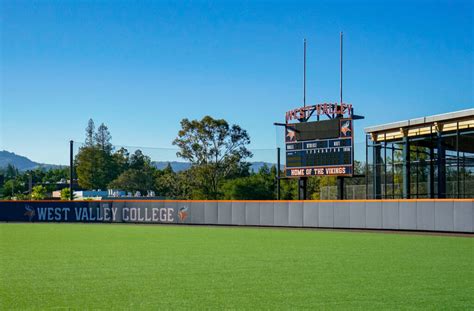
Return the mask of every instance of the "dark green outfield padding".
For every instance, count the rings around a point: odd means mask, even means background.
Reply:
[[[303,230],[297,229],[176,226],[154,225],[62,224],[4,224],[0,225],[0,310],[19,309],[74,308],[79,309],[180,309],[184,308],[291,309],[299,308],[380,310],[385,309],[423,309],[474,310],[474,238],[465,237]]]

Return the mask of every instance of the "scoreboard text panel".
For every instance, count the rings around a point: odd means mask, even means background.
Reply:
[[[330,175],[349,176],[353,174],[353,151],[352,120],[342,119],[332,119],[332,120],[294,124],[287,128],[286,133],[286,177],[302,177],[307,176]]]

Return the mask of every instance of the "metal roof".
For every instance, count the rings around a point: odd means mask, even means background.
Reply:
[[[366,133],[370,133],[383,131],[402,128],[436,122],[441,122],[450,120],[455,119],[459,119],[467,117],[474,117],[474,107],[469,109],[463,110],[447,113],[430,116],[425,117],[417,118],[380,125],[368,127],[364,129]]]

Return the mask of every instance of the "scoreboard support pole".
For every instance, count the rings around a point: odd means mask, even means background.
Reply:
[[[306,200],[307,198],[307,177],[302,177],[298,179],[298,199],[301,200]]]
[[[281,165],[280,160],[280,147],[277,147],[277,169],[276,167],[277,174],[276,178],[277,186],[277,200],[280,200],[281,198],[281,194],[280,177],[280,169]]]
[[[337,179],[337,199],[340,200],[344,200],[344,177],[342,176],[338,176]]]

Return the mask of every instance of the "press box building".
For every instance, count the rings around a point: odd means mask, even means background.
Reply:
[[[413,119],[365,128],[366,136],[366,195],[367,199],[428,198],[474,198],[474,109],[468,109],[454,112]]]

